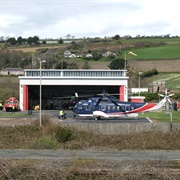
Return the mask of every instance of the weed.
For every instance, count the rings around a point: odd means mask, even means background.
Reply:
[[[44,126],[49,125],[51,123],[50,118],[50,116],[46,114],[44,114],[43,116],[42,114],[41,121],[41,125]],[[32,122],[32,125],[39,126],[40,124],[40,120],[38,117],[36,120]]]
[[[58,145],[58,141],[57,143],[56,139],[53,138],[48,136],[43,136],[33,141],[31,145],[28,147],[31,149],[57,149]]]

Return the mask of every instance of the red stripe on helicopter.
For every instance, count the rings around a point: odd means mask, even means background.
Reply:
[[[145,105],[139,108],[132,111],[130,112],[137,113],[141,112],[146,111],[154,107],[155,106],[157,105],[154,103],[146,103]]]

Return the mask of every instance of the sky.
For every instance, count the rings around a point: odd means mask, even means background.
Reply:
[[[172,36],[180,35],[180,25],[179,21],[180,13],[180,0],[100,0],[0,0],[0,37],[13,37],[17,38],[20,36],[25,38],[37,36],[41,39],[51,38],[55,39],[64,38],[69,34],[75,38],[100,37],[112,37],[118,34],[121,36],[129,35],[135,38],[137,35],[144,36],[148,36],[165,35],[169,34]]]

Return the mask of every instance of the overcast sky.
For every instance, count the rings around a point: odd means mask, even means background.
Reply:
[[[163,35],[170,34],[171,36],[180,35],[180,23],[179,19],[180,15],[180,0],[100,0],[28,0],[0,0],[0,36],[21,37],[25,38],[37,35],[40,39],[47,38],[64,38],[68,34],[76,38],[91,37],[98,37],[113,36],[117,34],[121,36],[128,35],[132,36],[143,35],[149,36],[152,35]]]

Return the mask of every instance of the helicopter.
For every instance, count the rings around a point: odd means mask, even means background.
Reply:
[[[97,96],[88,98],[87,100],[82,100],[78,101],[72,110],[74,112],[74,116],[87,117],[93,117],[96,119],[94,120],[99,120],[102,118],[135,118],[137,119],[139,113],[141,113],[149,111],[153,111],[157,110],[161,108],[168,102],[170,102],[170,98],[173,94],[168,95],[166,89],[165,94],[165,95],[160,94],[158,95],[164,98],[158,103],[151,103],[141,102],[143,103],[135,102],[130,102],[120,101],[114,96],[103,91],[101,94],[97,94]]]

